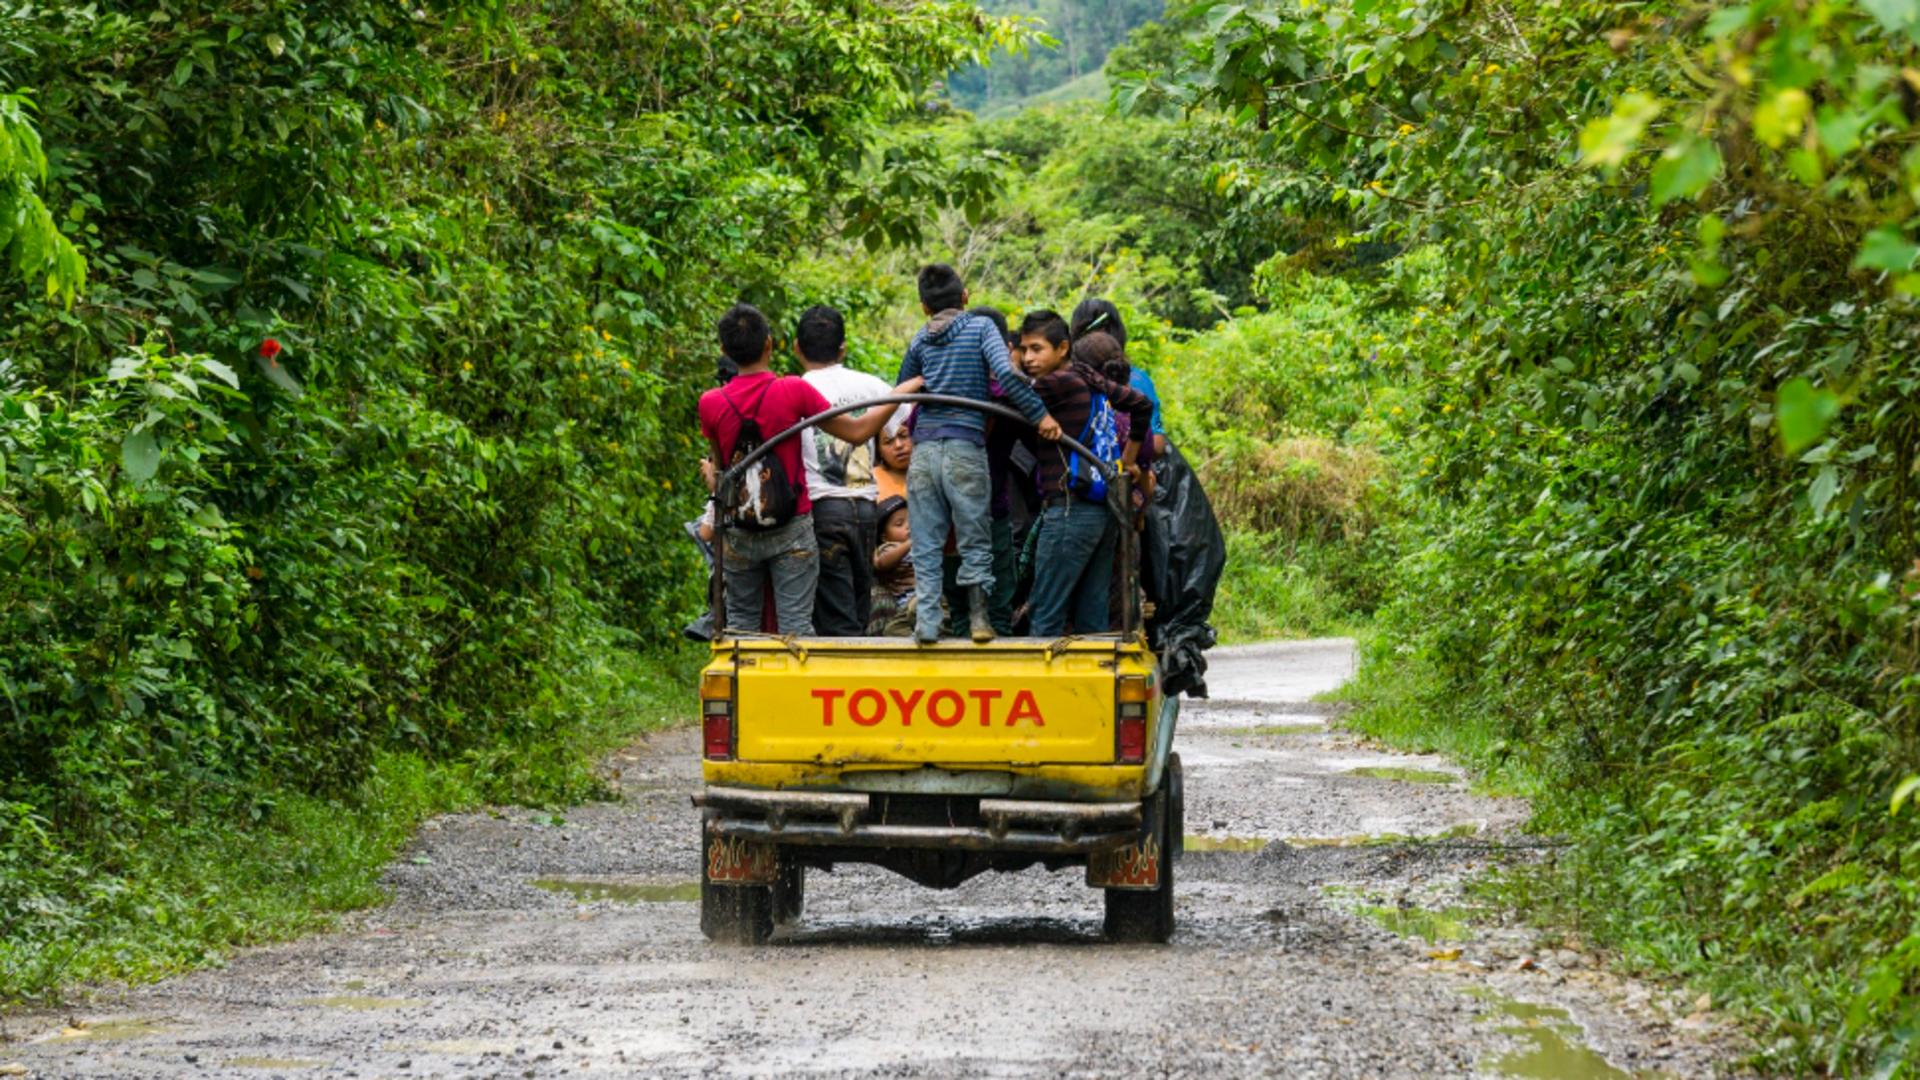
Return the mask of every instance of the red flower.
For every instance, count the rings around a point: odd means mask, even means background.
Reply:
[[[269,337],[260,344],[258,352],[263,359],[273,361],[282,350],[282,346],[276,339]]]

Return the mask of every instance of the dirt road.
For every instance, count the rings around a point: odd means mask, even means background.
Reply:
[[[0,1062],[42,1077],[151,1076],[543,1077],[713,1074],[1434,1076],[1616,1077],[1713,1075],[1734,1047],[1674,995],[1610,975],[1589,956],[1469,908],[1457,884],[1518,840],[1524,805],[1473,794],[1446,760],[1383,753],[1327,726],[1328,709],[1309,700],[1350,675],[1351,643],[1327,640],[1216,651],[1210,680],[1216,700],[1186,704],[1176,745],[1186,762],[1189,850],[1178,868],[1180,929],[1172,946],[1110,946],[1100,939],[1100,899],[1075,872],[990,875],[939,893],[864,867],[809,877],[807,916],[764,948],[713,948],[697,932],[696,818],[686,799],[698,776],[694,732],[662,733],[615,758],[625,799],[556,816],[522,810],[433,821],[391,870],[392,904],[350,919],[337,933],[243,953],[226,969],[184,977],[58,1016],[14,1018]]]

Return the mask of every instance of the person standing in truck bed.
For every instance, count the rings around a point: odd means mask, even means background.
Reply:
[[[954,531],[961,563],[956,585],[969,590],[971,635],[976,644],[991,641],[995,635],[989,620],[988,591],[993,584],[991,530],[989,522],[990,482],[986,461],[985,414],[967,407],[927,404],[916,416],[908,495],[913,521],[911,550],[916,579],[917,606],[915,640],[924,645],[939,641],[942,550],[949,530]],[[910,341],[897,382],[924,375],[927,392],[989,402],[989,382],[996,379],[1009,396],[1009,403],[1037,425],[1040,438],[1057,441],[1062,430],[1033,391],[1018,379],[1010,363],[1005,342],[989,320],[963,311],[969,297],[959,274],[950,266],[936,263],[921,270],[917,283],[922,306],[930,320]]]
[[[873,440],[851,444],[817,427],[799,435],[820,563],[814,610],[814,632],[826,637],[851,637],[865,634],[870,614],[875,536],[875,457]],[[847,349],[844,317],[835,309],[821,304],[802,313],[796,329],[794,349],[806,373],[802,377],[834,406],[886,396],[892,389],[879,378],[844,365]]]
[[[1032,636],[1053,638],[1069,632],[1081,634],[1106,632],[1117,525],[1103,498],[1093,491],[1091,466],[1073,467],[1064,446],[1035,447],[1038,482],[1043,501],[1031,601]],[[1100,420],[1096,397],[1131,417],[1121,465],[1133,473],[1143,440],[1150,437],[1152,403],[1143,393],[1110,381],[1091,364],[1104,351],[1119,352],[1112,339],[1100,333],[1070,344],[1067,324],[1057,313],[1045,309],[1027,312],[1019,332],[1024,371],[1034,379],[1034,389],[1063,428],[1089,447],[1100,441],[1092,429]]]

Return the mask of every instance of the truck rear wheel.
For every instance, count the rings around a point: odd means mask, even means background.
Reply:
[[[770,939],[774,924],[774,888],[769,886],[715,884],[709,878],[708,841],[704,821],[701,826],[700,847],[701,872],[700,917],[702,934],[710,941],[723,944],[762,945]]]
[[[1172,785],[1170,773],[1169,782],[1147,803],[1153,838],[1161,849],[1158,884],[1151,890],[1109,888],[1104,891],[1105,918],[1104,925],[1106,936],[1114,942],[1165,944],[1174,932],[1174,862],[1171,841],[1175,833],[1174,799],[1170,797]]]

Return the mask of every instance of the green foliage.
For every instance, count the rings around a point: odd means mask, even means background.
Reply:
[[[303,831],[281,808],[353,799],[386,760],[461,764],[469,790],[507,798],[578,796],[595,787],[577,765],[585,680],[605,678],[606,657],[673,635],[699,598],[700,565],[678,526],[697,511],[692,398],[710,382],[713,315],[738,296],[785,296],[788,255],[847,225],[854,236],[908,237],[927,207],[980,201],[912,175],[921,157],[870,155],[879,130],[952,67],[1023,41],[1020,27],[957,3],[777,0],[711,12],[653,0],[456,5],[169,4],[16,6],[0,13],[0,89],[34,87],[35,113],[17,95],[0,96],[0,250],[19,271],[0,282],[0,775],[0,935],[38,949],[0,976],[0,998],[47,991],[67,976],[110,970],[45,952],[49,939],[104,957],[133,909],[98,907],[99,895],[146,896],[134,875],[160,873],[150,856],[252,828]]]
[[[1444,273],[1380,286],[1407,295],[1429,317],[1404,329],[1402,414],[1366,436],[1391,452],[1404,523],[1378,664],[1422,671],[1425,690],[1388,695],[1376,728],[1421,742],[1448,726],[1477,733],[1460,747],[1501,774],[1536,778],[1540,820],[1577,844],[1525,886],[1535,910],[1569,917],[1635,959],[1696,978],[1774,1029],[1775,1067],[1909,1075],[1919,1057],[1920,950],[1910,821],[1888,815],[1892,791],[1920,770],[1920,601],[1914,453],[1920,437],[1913,242],[1920,155],[1913,152],[1912,5],[1760,2],[1733,6],[1282,0],[1197,6],[1198,32],[1160,69],[1117,81],[1116,100],[1133,110],[1217,109],[1245,127],[1245,160],[1221,160],[1218,174],[1265,191],[1268,207],[1319,222],[1294,262],[1375,244],[1431,248]]]
[[[1059,100],[1058,90],[1069,85],[1097,79],[1108,52],[1125,40],[1130,30],[1161,14],[1165,0],[997,0],[980,5],[984,10],[1030,21],[1048,37],[1041,48],[1020,48],[995,54],[987,61],[958,70],[948,79],[948,92],[956,104],[984,115],[1009,115],[1033,105]]]
[[[29,283],[44,282],[47,296],[57,296],[70,305],[85,281],[85,264],[77,248],[59,229],[37,191],[47,180],[48,164],[39,135],[28,115],[29,98],[19,93],[0,93],[0,256],[9,256],[16,273]]]
[[[1370,606],[1354,597],[1350,575],[1341,566],[1351,555],[1341,544],[1295,538],[1283,533],[1260,533],[1231,529],[1227,532],[1228,568],[1218,592],[1211,622],[1223,644],[1350,634],[1365,621]]]

